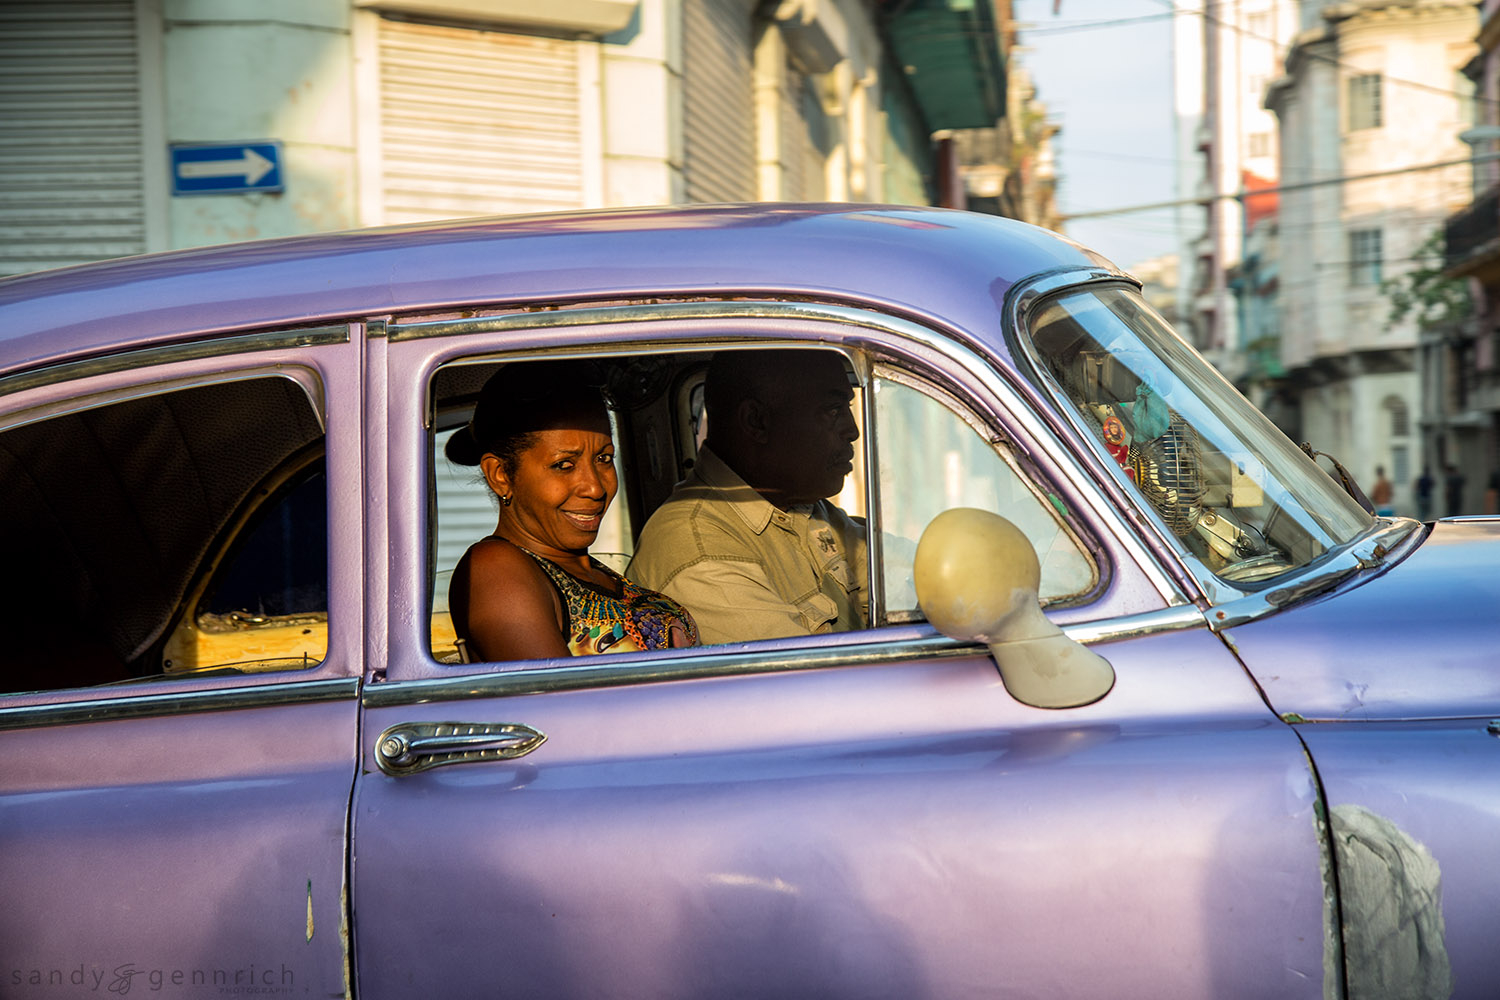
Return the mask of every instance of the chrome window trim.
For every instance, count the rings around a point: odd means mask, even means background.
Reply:
[[[634,656],[622,662],[592,662],[491,673],[468,674],[450,678],[427,678],[366,685],[362,692],[362,706],[373,709],[484,698],[498,698],[677,681],[855,667],[990,655],[984,645],[933,634],[894,642],[878,640],[878,629],[863,633],[874,638],[842,646],[729,653],[726,647],[703,647],[689,655],[661,656]],[[1065,634],[1077,641],[1091,644],[1208,626],[1199,610],[1192,607],[1176,607],[1108,620],[1062,627]]]
[[[0,377],[0,396],[65,381],[229,354],[238,354],[350,342],[349,327],[341,325],[200,339],[177,343],[120,351],[102,356],[60,362]]]
[[[1007,340],[1019,372],[1030,380],[1034,388],[1052,403],[1062,422],[1069,447],[1077,453],[1092,455],[1096,468],[1105,468],[1107,457],[1102,447],[1087,434],[1045,366],[1040,364],[1028,338],[1022,338],[1028,316],[1041,300],[1063,290],[1074,291],[1097,285],[1140,285],[1128,276],[1100,268],[1078,268],[1047,273],[1018,283],[1007,299]],[[1153,512],[1143,510],[1115,478],[1106,476],[1095,480],[1098,488],[1110,494],[1122,508],[1135,512],[1134,520],[1141,530],[1150,532],[1159,553],[1168,554],[1180,582],[1191,587],[1214,605],[1225,599],[1221,582],[1215,577],[1205,580],[1190,553],[1161,525]],[[1242,596],[1239,591],[1233,591],[1232,597]]]
[[[360,678],[352,677],[299,681],[290,681],[251,686],[101,698],[84,701],[0,707],[0,731],[15,730],[48,726],[172,716],[209,712],[330,701],[357,697],[360,689]]]
[[[884,575],[884,544],[885,534],[881,498],[881,462],[875,443],[879,432],[875,415],[874,380],[877,366],[864,352],[854,352],[855,368],[860,387],[860,423],[861,434],[859,445],[865,474],[866,562],[865,568],[868,594],[867,623],[873,626],[892,623],[887,605]]]
[[[1095,267],[1070,268],[1049,272],[1018,282],[1009,297],[1008,316],[1011,331],[1020,332],[1025,315],[1032,310],[1040,299],[1064,288],[1101,283],[1117,283],[1134,284],[1138,290],[1141,284],[1125,274]],[[1028,346],[1018,341],[1011,344],[1017,355],[1024,358],[1029,365],[1036,367],[1036,360]]]
[[[937,635],[898,642],[861,642],[851,646],[728,653],[725,647],[702,647],[692,655],[634,657],[624,662],[592,662],[491,673],[469,674],[451,678],[424,678],[365,686],[361,700],[367,709],[488,697],[505,697],[695,679],[789,672],[986,654],[984,647]],[[589,656],[588,661],[612,658]]]
[[[648,303],[554,308],[543,311],[514,312],[487,316],[387,324],[387,335],[390,342],[513,331],[703,319],[745,319],[822,320],[880,330],[888,329],[886,321],[904,324],[910,322],[860,309],[813,302],[778,300],[733,299],[708,301],[662,301]]]
[[[1124,640],[1196,628],[1209,628],[1203,612],[1194,606],[1178,606],[1097,622],[1089,622],[1062,626],[1062,630],[1069,638],[1086,645]]]
[[[1331,590],[1363,570],[1373,570],[1399,562],[1427,538],[1420,522],[1406,517],[1380,518],[1370,530],[1339,549],[1296,572],[1277,578],[1275,586],[1215,605],[1208,620],[1215,631],[1234,628],[1290,607],[1305,599]]]
[[[945,337],[921,323],[867,308],[798,301],[742,299],[673,301],[507,313],[500,315],[387,324],[388,339],[393,342],[488,333],[553,330],[560,328],[661,322],[751,320],[828,322],[872,331],[912,343],[964,370],[1010,415],[1022,437],[1039,441],[1056,440],[1066,446],[1049,453],[1062,481],[1087,502],[1092,524],[1107,529],[1167,605],[1179,606],[1196,597],[1183,591],[1195,578],[1186,573],[1180,581],[1167,571],[1121,512],[1133,509],[1103,487],[1080,462],[1076,442],[1062,440],[1053,426],[1031,410],[1033,404],[972,345],[972,337],[960,330]],[[654,352],[700,350],[703,344],[757,346],[758,342],[739,336],[705,340],[686,331],[681,340],[633,340],[627,335],[607,342],[538,346],[523,344],[484,356],[520,360],[541,356],[615,354],[633,349]],[[1051,289],[1090,280],[1130,281],[1118,273],[1096,269],[1068,269],[1034,279],[1035,287]],[[808,345],[852,349],[858,346],[822,343]],[[777,339],[792,345],[796,339],[784,336]]]
[[[185,389],[267,378],[287,379],[302,389],[322,434],[327,435],[327,406],[323,380],[316,370],[305,365],[278,363],[220,370],[213,372],[134,383],[55,400],[0,415],[0,432],[74,413],[84,412],[127,401],[162,395]]]

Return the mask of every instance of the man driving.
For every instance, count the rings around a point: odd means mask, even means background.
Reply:
[[[853,394],[843,359],[832,351],[788,350],[720,352],[710,364],[704,388],[709,433],[692,471],[645,524],[628,576],[689,608],[704,643],[723,643],[865,628],[868,587],[864,523],[828,501],[840,492],[851,467],[859,431],[850,408]]]

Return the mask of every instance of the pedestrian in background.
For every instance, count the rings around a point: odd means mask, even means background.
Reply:
[[[1392,505],[1393,489],[1392,484],[1386,477],[1382,466],[1376,466],[1376,479],[1369,497],[1376,508],[1375,513],[1380,516],[1391,516],[1395,513]]]
[[[1465,478],[1454,465],[1450,464],[1446,468],[1445,485],[1446,516],[1457,516],[1461,511]]]
[[[1432,496],[1435,484],[1428,468],[1424,467],[1422,474],[1416,481],[1415,486],[1419,520],[1426,521],[1430,519],[1432,507]]]

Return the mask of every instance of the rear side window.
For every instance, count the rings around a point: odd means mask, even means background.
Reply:
[[[230,622],[323,614],[327,606],[326,555],[323,550],[327,532],[326,477],[321,461],[285,491],[273,498],[245,532],[238,548],[212,581],[197,609],[198,616],[212,616]]]
[[[0,543],[10,566],[0,584],[0,683],[6,691],[56,689],[212,670],[246,671],[316,664],[326,652],[327,560],[326,490],[319,468],[323,444],[323,427],[302,386],[289,378],[267,376],[205,385],[114,401],[0,432]]]

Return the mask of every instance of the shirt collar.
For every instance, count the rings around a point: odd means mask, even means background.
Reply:
[[[755,534],[760,535],[779,512],[777,508],[754,490],[705,444],[699,451],[698,460],[694,470],[696,475],[708,486],[724,494],[730,507]]]

